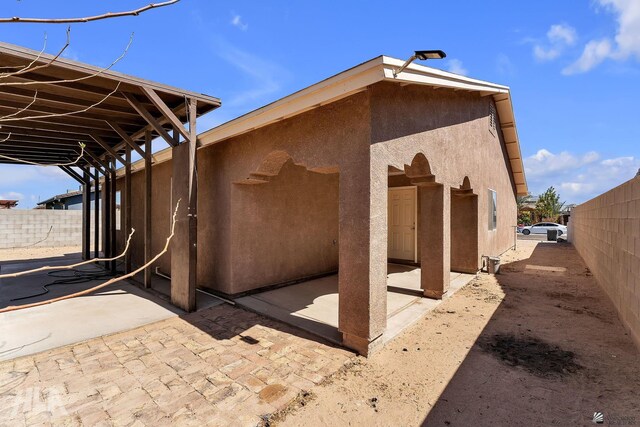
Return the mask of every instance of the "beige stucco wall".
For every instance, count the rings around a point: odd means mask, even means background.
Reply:
[[[380,167],[390,165],[400,169],[411,162],[417,151],[425,154],[437,182],[449,189],[460,187],[465,177],[469,178],[473,191],[478,197],[478,217],[477,221],[478,255],[499,255],[513,246],[517,211],[515,192],[500,132],[491,132],[489,128],[489,104],[494,101],[490,96],[482,97],[478,94],[461,91],[457,92],[415,85],[401,86],[382,82],[372,87],[372,140],[378,156],[383,159]],[[489,211],[488,189],[497,191],[498,211],[498,222],[496,231],[488,231]],[[454,214],[451,227],[465,227],[462,218]]]
[[[571,212],[569,238],[582,257],[594,276],[613,302],[623,323],[629,331],[635,342],[640,348],[640,176],[629,181],[597,197],[574,208]]]
[[[338,173],[324,174],[308,171],[304,166],[295,166],[290,159],[278,175],[265,184],[232,185],[232,203],[231,226],[234,242],[231,246],[233,281],[235,290],[241,291],[324,273],[338,271],[338,236],[339,212]]]
[[[339,321],[345,344],[365,353],[369,342],[379,336],[386,327],[387,211],[387,188],[394,183],[388,177],[389,165],[402,169],[419,153],[425,154],[438,181],[444,188],[447,223],[462,224],[467,217],[451,213],[451,188],[460,187],[466,175],[478,197],[478,217],[476,230],[469,231],[467,224],[462,225],[465,235],[478,238],[478,255],[497,255],[512,245],[516,211],[515,196],[500,138],[489,131],[488,115],[491,98],[470,93],[381,83],[347,98],[201,149],[198,153],[198,285],[231,294],[331,271],[339,265]],[[170,217],[171,160],[153,167],[153,253],[159,251],[167,235]],[[138,171],[133,178],[133,226],[142,231],[142,200],[144,175]],[[498,230],[488,231],[487,191],[490,187],[498,192]],[[142,236],[139,232],[134,240],[134,263],[141,263]],[[169,254],[158,263],[163,271],[170,272]],[[448,278],[448,262],[444,267]]]

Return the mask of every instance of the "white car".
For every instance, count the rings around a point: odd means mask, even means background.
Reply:
[[[563,225],[555,223],[543,222],[523,227],[521,231],[523,235],[536,234],[547,234],[547,230],[551,230],[555,229],[558,230],[558,236],[562,235],[566,235],[567,231],[567,227]]]

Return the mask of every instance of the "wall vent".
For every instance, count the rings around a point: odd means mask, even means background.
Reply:
[[[497,134],[497,114],[495,106],[493,102],[489,102],[489,130],[495,137]]]

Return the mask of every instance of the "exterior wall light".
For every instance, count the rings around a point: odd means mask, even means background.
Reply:
[[[446,57],[446,53],[441,50],[420,50],[415,52],[400,68],[394,71],[394,79],[399,74],[415,60],[417,59],[421,60],[436,59],[442,59]]]

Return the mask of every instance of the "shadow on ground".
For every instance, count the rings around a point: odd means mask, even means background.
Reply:
[[[540,242],[528,259],[505,264],[496,279],[506,295],[423,422],[423,426],[514,425],[586,425],[591,423],[594,411],[604,412],[606,424],[620,420],[628,424],[640,424],[640,410],[638,404],[640,393],[640,357],[617,317],[612,304],[596,283],[573,247],[565,243],[544,243]],[[479,287],[472,289],[480,298],[494,298],[487,290]]]

